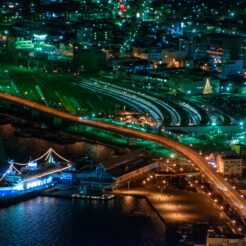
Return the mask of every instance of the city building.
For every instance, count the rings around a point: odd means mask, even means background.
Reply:
[[[232,144],[231,147],[232,150],[234,151],[243,158],[246,158],[246,144]]]
[[[75,61],[77,66],[79,66],[80,70],[83,72],[96,72],[101,70],[106,67],[105,63],[106,59],[106,54],[101,51],[102,50],[95,47],[93,47],[88,49],[84,49],[79,46],[75,46],[73,52],[74,61]]]
[[[217,168],[219,172],[220,173],[224,176],[236,176],[240,177],[242,176],[243,168],[243,159],[234,152],[230,151],[227,152],[219,153],[216,157]]]
[[[167,65],[168,68],[177,68],[184,67],[184,60],[186,59],[187,55],[187,51],[185,50],[179,50],[167,49],[163,49],[162,52],[162,63]]]
[[[133,48],[133,57],[141,59],[150,61],[151,62],[161,62],[161,61],[162,56],[161,49],[156,47],[151,47],[149,48]]]
[[[237,60],[241,58],[242,58],[242,56],[243,38],[239,36],[232,35],[212,34],[208,36],[208,43],[209,47],[207,51],[211,59],[212,59],[217,63],[222,63],[226,62],[230,60]]]
[[[231,60],[233,61],[229,61],[225,63],[222,63],[221,66],[222,66],[221,73],[221,77],[225,79],[226,78],[228,78],[230,76],[243,76],[244,69],[243,68],[243,60]]]
[[[208,230],[207,237],[206,246],[244,246],[246,241],[246,240],[244,235],[232,234],[228,235],[222,234],[218,234],[213,231],[215,230]]]
[[[22,37],[18,38],[17,39],[15,42],[15,48],[18,49],[25,49],[30,50],[34,48],[34,44],[32,40],[33,39],[25,39]]]
[[[86,23],[77,30],[76,38],[76,42],[85,48],[93,46],[103,47],[109,45],[112,38],[112,30],[113,29],[109,28],[109,23],[105,23],[101,22],[97,23],[98,22],[94,22],[90,23]]]
[[[56,60],[57,58],[56,46],[51,44],[48,44],[43,42],[39,42],[39,43],[35,45],[35,50],[34,48],[35,55],[47,55],[47,59],[52,60]]]

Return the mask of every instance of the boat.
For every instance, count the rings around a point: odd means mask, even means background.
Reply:
[[[71,167],[70,161],[63,158],[59,155],[51,148],[45,153],[45,154],[35,160],[31,160],[27,163],[18,163],[11,160],[9,162],[9,167],[5,173],[0,177],[0,204],[8,201],[17,200],[24,195],[31,193],[38,193],[36,192],[50,187],[55,184],[54,179],[54,175],[62,171]],[[60,162],[55,161],[53,157],[53,153],[59,156],[64,162],[58,161]],[[44,159],[44,161],[40,160]]]

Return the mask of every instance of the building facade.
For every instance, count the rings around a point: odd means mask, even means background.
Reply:
[[[219,173],[220,173],[224,176],[242,176],[243,168],[243,161],[236,153],[230,152],[228,153],[219,153],[216,158],[217,166]]]

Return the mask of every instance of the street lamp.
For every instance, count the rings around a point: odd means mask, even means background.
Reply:
[[[172,154],[169,156],[173,159],[176,157],[174,156],[176,155]]]

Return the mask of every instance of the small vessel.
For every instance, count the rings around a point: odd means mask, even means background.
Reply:
[[[58,154],[51,148],[38,158],[37,158],[26,163],[18,163],[11,160],[9,162],[9,167],[5,173],[0,177],[0,204],[7,200],[11,200],[16,199],[24,195],[45,189],[54,185],[55,183],[53,179],[56,174],[71,167],[70,161],[62,157]],[[58,159],[63,161],[54,161],[53,155]]]

